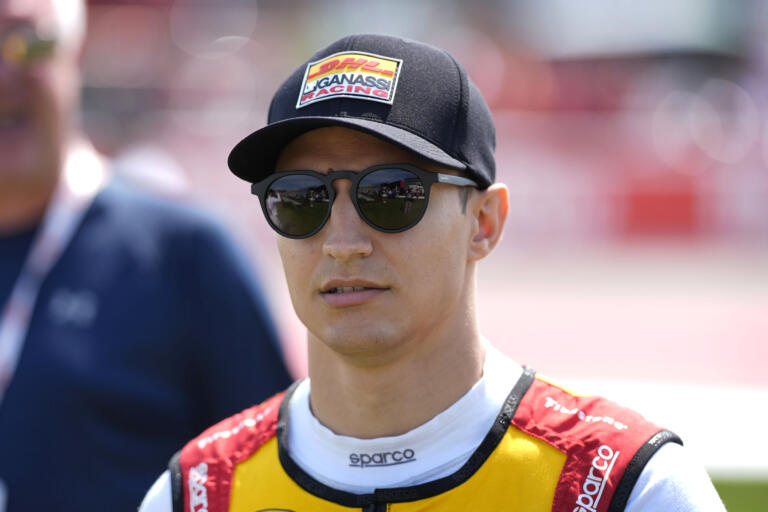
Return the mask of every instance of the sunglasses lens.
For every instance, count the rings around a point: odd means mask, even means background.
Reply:
[[[265,202],[268,217],[272,224],[279,232],[291,236],[299,237],[307,235],[322,225],[327,216],[330,206],[329,190],[318,178],[307,175],[294,174],[285,176],[277,179],[271,183],[266,192]]]
[[[373,172],[363,177],[358,186],[357,197],[359,208],[368,221],[383,230],[396,231],[410,227],[419,220],[427,204],[425,187],[420,178],[410,171],[403,169],[382,169]]]
[[[31,64],[37,61],[43,60],[53,55],[57,44],[54,40],[42,38],[33,32],[21,30],[4,34],[0,34],[0,60],[13,65],[22,65]]]

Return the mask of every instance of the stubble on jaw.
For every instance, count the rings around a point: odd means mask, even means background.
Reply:
[[[333,321],[329,321],[323,328],[321,333],[309,333],[310,347],[314,342],[322,352],[327,352],[353,366],[362,367],[372,367],[386,365],[396,360],[403,353],[409,337],[397,332],[390,326],[385,325],[381,320],[374,319],[360,327],[334,325]]]

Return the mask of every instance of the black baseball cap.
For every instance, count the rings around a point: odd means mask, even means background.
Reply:
[[[359,34],[345,37],[320,50],[292,73],[276,92],[271,102],[267,125],[246,137],[235,146],[229,155],[228,166],[235,175],[249,182],[258,182],[273,173],[279,153],[291,140],[312,129],[330,126],[341,126],[362,131],[414,152],[434,163],[460,171],[477,182],[481,188],[486,188],[495,180],[495,128],[490,112],[480,92],[457,60],[446,51],[421,42],[385,35]]]

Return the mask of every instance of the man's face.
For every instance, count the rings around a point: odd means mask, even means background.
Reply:
[[[71,41],[64,45],[52,0],[0,0],[0,40],[5,42],[0,60],[0,188],[19,194],[33,187],[45,186],[55,180],[61,163],[64,141],[76,115],[79,94],[78,49]],[[18,58],[23,54],[25,41],[34,41],[36,36],[56,42],[51,53],[44,51],[44,46],[28,47],[34,52],[40,51],[40,56],[26,59]],[[4,36],[14,34],[10,39]]]
[[[330,218],[320,232],[306,239],[290,239],[278,236],[278,244],[294,308],[311,334],[337,353],[369,360],[381,361],[381,357],[395,357],[403,350],[408,350],[408,341],[424,340],[443,334],[461,317],[472,282],[468,277],[467,248],[472,227],[471,215],[463,213],[460,195],[456,187],[440,184],[433,185],[427,210],[416,227],[400,233],[383,233],[369,226],[359,216],[349,196],[350,180],[341,179],[334,182],[336,197]],[[412,153],[364,133],[340,127],[315,129],[293,140],[283,151],[277,163],[277,170],[314,170],[323,173],[333,170],[359,171],[376,164],[411,163],[432,171],[450,172],[426,163]],[[344,291],[351,287],[361,287],[363,291]]]

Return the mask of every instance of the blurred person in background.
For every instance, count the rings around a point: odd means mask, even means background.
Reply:
[[[83,0],[0,0],[0,512],[132,510],[175,450],[206,426],[270,395],[290,383],[274,327],[249,263],[218,224],[196,210],[153,197],[116,178],[110,179],[109,165],[90,145],[78,127],[80,77],[78,65],[86,19]]]
[[[477,265],[493,251],[501,237],[509,205],[507,186],[495,182],[495,124],[480,92],[457,61],[444,50],[415,41],[382,35],[359,34],[343,38],[317,52],[285,80],[272,98],[267,125],[246,137],[230,152],[229,167],[235,175],[251,183],[270,226],[278,233],[277,242],[294,308],[308,330],[309,378],[296,383],[285,392],[215,425],[187,444],[149,491],[140,512],[202,511],[350,511],[496,510],[578,512],[720,511],[724,509],[703,467],[693,461],[675,434],[606,399],[573,394],[499,353],[480,333],[475,293]]]

